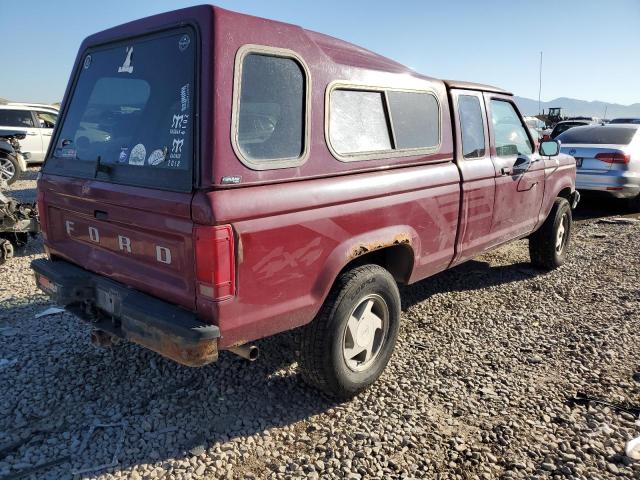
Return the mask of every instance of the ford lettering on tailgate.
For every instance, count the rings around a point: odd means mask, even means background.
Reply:
[[[172,246],[165,241],[159,245],[152,236],[138,232],[133,232],[128,229],[97,222],[91,223],[75,216],[64,216],[64,230],[70,238],[89,244],[99,245],[105,249],[134,255],[146,260],[153,261],[168,265],[172,265],[174,261],[172,254]]]

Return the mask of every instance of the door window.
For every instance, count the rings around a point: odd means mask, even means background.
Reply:
[[[5,109],[7,110],[0,109],[0,125],[5,126],[27,128],[34,127],[33,119],[30,111],[24,110],[17,110]]]
[[[531,142],[521,121],[517,113],[511,103],[501,100],[491,99],[491,117],[495,139],[496,153],[499,157],[503,156],[524,155],[533,153]]]
[[[57,115],[51,112],[47,112],[37,111],[36,114],[40,128],[45,128],[50,129],[54,128],[57,120]]]
[[[458,112],[460,123],[462,142],[462,150],[464,159],[480,158],[485,156],[485,146],[484,125],[482,111],[478,97],[467,95],[460,95],[458,98]]]

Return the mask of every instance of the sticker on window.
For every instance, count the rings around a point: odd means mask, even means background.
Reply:
[[[160,149],[155,149],[150,155],[147,161],[148,165],[156,166],[164,162],[166,157],[166,153],[165,151]]]
[[[182,86],[180,90],[181,111],[184,112],[188,110],[190,103],[190,89],[189,84],[185,84],[187,85]]]
[[[129,165],[144,165],[146,157],[146,150],[143,144],[136,144],[132,149],[129,158]]]
[[[129,148],[127,147],[121,147],[121,151],[119,155],[119,160],[118,158],[119,163],[126,163],[128,158],[129,150]]]
[[[186,128],[188,124],[188,114],[174,114],[172,118],[172,122],[171,127],[169,133],[173,135],[185,135],[186,131]]]
[[[133,72],[132,57],[133,50],[133,46],[129,47],[126,47],[126,57],[123,64],[118,69],[118,73],[127,73],[131,74]]]
[[[184,33],[179,40],[178,45],[180,51],[182,52],[186,50],[189,47],[190,43],[190,39],[189,35],[185,34]]]

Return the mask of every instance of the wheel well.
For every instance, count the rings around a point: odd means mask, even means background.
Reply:
[[[402,244],[398,245],[393,245],[361,254],[345,265],[340,273],[342,273],[355,267],[367,264],[375,264],[380,266],[389,271],[398,283],[407,283],[410,277],[414,263],[414,256],[412,248],[409,245]]]
[[[571,195],[572,193],[570,188],[568,187],[566,187],[559,192],[557,196],[560,197],[564,198],[570,201],[571,199]]]

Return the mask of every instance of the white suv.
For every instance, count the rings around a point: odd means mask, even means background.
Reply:
[[[51,138],[52,132],[58,117],[58,110],[53,107],[29,105],[23,104],[7,104],[5,105],[0,105],[0,135],[3,130],[22,131],[26,133],[25,139],[20,141],[21,151],[31,153],[27,163],[43,163]]]

